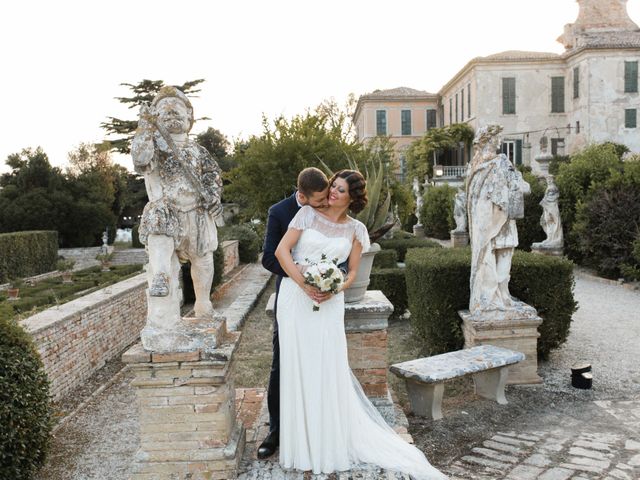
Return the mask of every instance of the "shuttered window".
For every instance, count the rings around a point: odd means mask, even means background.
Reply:
[[[625,61],[625,69],[624,73],[625,77],[625,93],[634,93],[638,92],[638,61]]]
[[[402,110],[401,113],[401,134],[404,135],[411,135],[412,131],[411,120],[411,110]]]
[[[427,130],[434,128],[436,128],[436,110],[434,109],[428,109],[426,112],[426,124]]]
[[[565,95],[565,90],[564,77],[551,77],[551,85],[552,93],[551,104],[551,113],[564,113],[565,111],[564,99]]]
[[[468,117],[471,117],[471,93],[470,84],[468,84],[467,89],[467,113]]]
[[[636,128],[637,126],[637,110],[635,109],[625,109],[625,128]]]
[[[464,114],[464,89],[462,89],[461,92],[461,119],[463,122],[465,117]]]
[[[516,85],[515,78],[511,77],[502,78],[502,114],[516,114]]]
[[[573,97],[574,99],[579,98],[580,84],[580,72],[579,67],[575,67],[573,70]]]
[[[376,110],[376,135],[387,135],[387,125],[386,110]]]

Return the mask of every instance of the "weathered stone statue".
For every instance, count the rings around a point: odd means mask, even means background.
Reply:
[[[478,130],[474,140],[476,150],[467,180],[467,206],[472,253],[469,309],[472,315],[486,311],[505,310],[515,306],[518,302],[511,297],[508,287],[513,252],[518,243],[517,229],[515,219],[524,217],[524,195],[530,193],[530,186],[523,179],[521,174],[504,154],[496,154],[500,141],[501,126],[489,125]]]
[[[140,241],[146,245],[149,254],[148,275],[149,279],[147,324],[141,335],[144,347],[153,350],[151,338],[176,330],[181,319],[180,310],[181,293],[178,282],[180,262],[190,261],[195,294],[195,316],[201,318],[213,318],[214,310],[209,296],[214,272],[213,254],[218,244],[215,218],[221,211],[220,200],[222,185],[219,166],[206,149],[188,138],[194,119],[192,105],[186,96],[175,87],[162,87],[150,106],[141,108],[138,128],[132,143],[132,154],[135,170],[144,175],[149,202],[145,207],[139,229]]]
[[[458,188],[457,192],[454,198],[454,209],[453,213],[456,224],[456,228],[453,232],[467,232],[467,220],[466,197],[466,192],[462,188]]]
[[[413,180],[412,188],[416,201],[416,208],[415,213],[419,220],[420,213],[424,204],[423,196],[420,183],[418,177],[414,177]]]
[[[532,243],[532,248],[537,249],[563,249],[563,234],[558,202],[559,198],[559,190],[555,183],[553,176],[546,176],[547,186],[544,196],[540,203],[543,209],[543,213],[540,220],[540,223],[548,238],[541,242]]]

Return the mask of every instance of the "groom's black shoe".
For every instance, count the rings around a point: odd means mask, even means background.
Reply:
[[[258,449],[257,454],[257,459],[266,459],[274,454],[279,445],[279,431],[271,431],[267,436],[261,444]]]

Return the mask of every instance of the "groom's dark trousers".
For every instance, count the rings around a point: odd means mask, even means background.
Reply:
[[[275,251],[279,243],[286,232],[289,224],[300,208],[296,199],[296,192],[289,197],[275,204],[269,209],[263,250],[262,265],[268,270],[277,275],[276,284],[276,301],[274,307],[273,344],[273,357],[270,375],[267,398],[270,421],[270,432],[279,432],[280,407],[279,394],[279,347],[277,313],[277,302],[280,285],[283,277],[287,276],[275,256]]]

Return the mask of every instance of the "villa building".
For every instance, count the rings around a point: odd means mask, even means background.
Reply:
[[[548,137],[552,154],[570,154],[592,143],[610,141],[624,144],[635,152],[640,152],[640,130],[637,125],[640,102],[638,65],[640,61],[640,28],[628,16],[625,0],[578,0],[579,14],[575,23],[566,25],[564,32],[557,40],[566,48],[563,54],[540,52],[509,51],[472,59],[435,94],[404,88],[375,92],[360,97],[354,117],[358,137],[362,142],[375,135],[390,135],[392,140],[397,142],[398,168],[403,169],[403,151],[412,140],[422,135],[429,128],[464,122],[475,128],[495,122],[504,126],[503,152],[516,164],[528,164],[539,151],[539,143],[542,136]],[[462,149],[446,157],[448,170],[455,173],[470,160],[472,152]],[[409,119],[412,129],[405,128],[407,122],[402,119]]]

